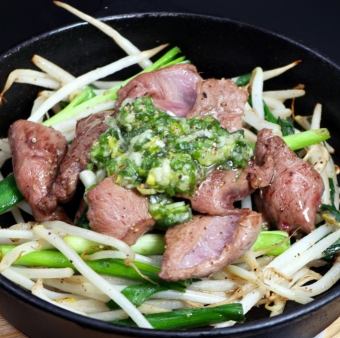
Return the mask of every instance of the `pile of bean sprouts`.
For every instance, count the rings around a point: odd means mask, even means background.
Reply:
[[[194,282],[183,292],[172,290],[158,292],[138,308],[129,301],[121,292],[125,287],[137,283],[129,279],[110,277],[96,273],[85,263],[83,258],[64,239],[69,235],[78,236],[101,245],[104,249],[87,256],[87,260],[110,258],[121,258],[131,261],[138,261],[160,266],[161,257],[136,254],[131,247],[117,239],[58,221],[37,223],[26,223],[21,211],[31,214],[31,210],[26,201],[10,210],[17,224],[0,230],[0,244],[14,243],[19,245],[3,256],[0,265],[0,273],[13,282],[30,291],[36,296],[57,306],[85,316],[109,322],[130,317],[139,327],[152,328],[144,315],[189,307],[215,306],[235,302],[241,302],[245,314],[256,305],[264,305],[272,317],[282,313],[288,300],[305,305],[333,286],[340,278],[340,261],[339,256],[323,276],[312,269],[326,262],[321,260],[323,251],[340,239],[340,231],[335,225],[323,223],[309,234],[296,241],[288,250],[276,257],[265,256],[265,253],[249,251],[236,262],[209,277]],[[98,95],[123,81],[106,81],[102,79],[137,63],[143,68],[151,64],[150,59],[165,47],[161,46],[143,52],[110,26],[75,9],[67,4],[54,2],[59,6],[91,24],[111,38],[127,53],[126,57],[78,76],[74,75],[42,56],[34,55],[31,62],[41,70],[17,69],[10,73],[1,94],[1,99],[14,83],[28,84],[44,88],[35,99],[28,121],[43,123],[60,110],[60,101],[69,101],[86,86],[92,85]],[[296,115],[292,106],[288,106],[285,102],[305,95],[305,91],[301,86],[292,89],[263,91],[264,82],[280,75],[296,66],[300,62],[296,61],[282,67],[265,71],[260,67],[254,68],[248,89],[252,100],[252,107],[246,103],[244,118],[245,136],[252,142],[256,142],[256,134],[250,130],[271,129],[276,135],[281,135],[280,126],[265,120],[264,103],[270,108],[275,117],[285,118],[290,117],[305,130],[321,128],[322,105],[318,103],[310,116]],[[339,209],[339,188],[337,182],[338,170],[331,157],[335,150],[326,142],[306,148],[303,159],[311,163],[321,176],[325,187],[322,199],[322,204],[331,204],[329,180],[333,180],[335,193],[333,204]],[[12,266],[17,259],[27,254],[45,248],[55,248],[73,263],[74,268],[34,268]],[[80,119],[101,111],[114,108],[115,102],[109,99],[87,108],[86,103],[72,116],[58,123],[44,123],[58,130],[70,141],[74,138],[76,122]],[[12,157],[7,138],[0,139],[0,167]],[[88,186],[99,182],[102,177],[83,171],[80,179]],[[110,310],[106,304],[112,298],[122,309]],[[250,196],[242,201],[242,208],[253,208]],[[230,321],[213,325],[220,327],[232,326],[235,322]]]

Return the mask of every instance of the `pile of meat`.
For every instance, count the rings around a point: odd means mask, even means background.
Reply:
[[[165,280],[175,280],[207,276],[233,262],[252,246],[260,231],[263,220],[279,228],[291,232],[297,228],[307,233],[313,229],[323,190],[323,184],[320,176],[310,165],[297,157],[295,153],[289,150],[281,138],[273,135],[270,130],[263,129],[258,134],[254,160],[247,169],[240,171],[214,170],[200,185],[190,200],[192,207],[198,214],[190,221],[172,228],[166,232],[166,247],[160,275]],[[13,169],[18,187],[32,208],[36,221],[59,219],[69,221],[61,205],[72,199],[78,183],[80,173],[86,166],[89,159],[89,150],[94,142],[107,129],[106,118],[116,112],[102,112],[78,121],[75,138],[70,147],[59,132],[36,123],[23,120],[16,121],[10,128],[9,138],[13,156]],[[151,95],[157,107],[183,117],[213,115],[229,132],[242,128],[243,112],[248,95],[246,90],[238,87],[230,80],[202,79],[193,65],[178,65],[139,75],[118,92],[117,110],[125,99]],[[148,200],[136,192],[117,185],[109,176],[87,193],[88,219],[93,230],[110,235],[132,244],[142,235],[151,229],[155,223],[148,211]],[[260,213],[246,209],[236,209],[233,204],[254,192]]]

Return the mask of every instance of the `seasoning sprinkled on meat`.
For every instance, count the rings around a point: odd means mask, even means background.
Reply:
[[[167,111],[169,111],[178,116],[186,116],[191,110],[195,103],[197,95],[197,89],[198,83],[202,80],[197,71],[194,65],[184,64],[182,65],[177,65],[160,69],[160,70],[142,74],[136,77],[118,91],[117,107],[119,108],[123,101],[128,98],[133,99],[144,96],[152,97],[154,103],[157,108]]]
[[[321,203],[321,198],[323,191],[323,182],[320,176],[309,163],[302,160],[295,153],[291,151],[280,137],[276,136],[268,129],[262,129],[258,134],[255,155],[256,166],[251,170],[250,177],[251,184],[254,189],[261,188],[257,201],[260,209],[267,221],[280,229],[292,232],[296,229],[300,229],[304,232],[308,233],[315,228],[315,223],[316,215]]]
[[[241,129],[244,111],[244,108],[248,98],[248,94],[246,90],[235,85],[233,81],[226,79],[209,79],[199,82],[198,91],[196,102],[192,110],[188,115],[188,117],[211,115],[217,119],[225,129],[231,132]]]
[[[223,215],[235,207],[233,205],[234,201],[239,201],[243,199],[251,193],[251,190],[249,182],[247,178],[247,170],[214,170],[199,186],[198,188],[190,199],[192,207],[194,210],[204,214],[215,215]]]
[[[67,142],[63,135],[59,132],[51,128],[46,127],[40,124],[24,120],[19,120],[11,125],[9,132],[9,140],[12,153],[13,170],[18,188],[31,206],[34,216],[37,221],[56,219],[61,219],[65,221],[66,217],[62,209],[57,206],[57,200],[55,196],[52,192],[52,187],[57,174],[59,165],[65,154],[67,147]]]
[[[260,231],[262,222],[261,214],[245,209],[234,209],[224,216],[195,216],[191,221],[176,226],[167,231],[166,236],[166,250],[164,255],[160,277],[166,280],[174,281],[197,277],[205,277],[219,270],[223,267],[233,262],[241,256],[250,248],[255,241]]]
[[[127,189],[115,184],[112,177],[108,177],[88,192],[87,197],[89,209],[87,214],[91,228],[95,231],[109,235],[125,241],[129,245],[134,244],[137,239],[150,229],[155,223],[148,211],[148,202],[147,198],[140,195],[133,190]]]

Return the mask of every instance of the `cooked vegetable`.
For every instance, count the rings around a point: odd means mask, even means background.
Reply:
[[[74,99],[62,110],[66,111],[70,110],[82,103],[87,101],[91,99],[96,96],[94,91],[90,86],[86,86],[76,97],[75,95]]]
[[[330,134],[327,128],[319,128],[321,129],[310,130],[302,132],[297,134],[285,136],[283,139],[290,149],[294,151],[297,150],[302,149],[309,146],[323,142],[330,138]]]
[[[265,120],[270,121],[268,122],[274,123],[280,125],[283,137],[284,136],[290,135],[295,133],[293,122],[290,118],[284,119],[280,118],[276,118],[271,111],[266,103],[264,101],[264,114]]]
[[[142,52],[138,54],[127,56],[121,59],[111,63],[107,65],[96,69],[84,74],[76,78],[72,81],[60,88],[49,97],[43,103],[28,119],[30,121],[38,122],[44,115],[60,101],[61,101],[74,92],[90,84],[95,81],[105,77],[121,70],[139,62],[145,59],[153,56],[159,52],[167,46],[165,45],[161,45],[151,50],[147,50]],[[56,115],[50,119],[57,119]],[[65,118],[70,117],[68,116],[63,116]]]
[[[103,22],[84,13],[68,4],[64,3],[60,1],[54,1],[55,4],[87,22],[100,30],[105,34],[112,38],[120,48],[124,50],[128,55],[138,54],[140,51],[133,43],[124,37],[116,30],[110,26]],[[140,65],[144,68],[152,64],[150,60],[147,59],[140,62]]]
[[[192,215],[190,206],[183,201],[175,202],[170,198],[165,195],[151,195],[149,199],[149,211],[151,215],[156,222],[157,226],[161,228],[167,228],[174,225],[185,222],[191,219]]]
[[[266,80],[276,77],[280,75],[299,64],[302,60],[297,60],[287,65],[277,68],[265,71],[264,70],[263,79]],[[234,78],[233,79],[234,82],[239,86],[246,86],[249,82],[251,78],[251,73],[247,73]]]
[[[321,215],[324,220],[329,224],[336,225],[339,227],[340,227],[340,211],[333,207],[335,206],[322,204],[321,209]]]
[[[141,305],[148,299],[153,295],[158,292],[167,290],[168,288],[161,285],[148,283],[144,283],[144,284],[133,285],[129,286],[122,290],[122,292],[134,305],[139,306]],[[107,304],[110,309],[115,309],[119,308],[118,305],[111,300]]]
[[[335,196],[335,187],[333,178],[328,178],[329,186],[330,195],[330,199],[332,206],[334,206]]]
[[[96,251],[100,250],[101,246],[94,242],[88,240],[81,237],[73,236],[64,236],[64,241],[78,253],[83,254],[89,254]]]
[[[242,131],[231,133],[221,127],[218,121],[211,117],[185,119],[175,118],[155,108],[151,99],[147,97],[143,97],[125,105],[118,113],[116,119],[111,120],[111,128],[105,133],[100,136],[99,141],[94,144],[91,153],[92,168],[105,169],[108,175],[114,175],[117,183],[129,188],[135,187],[143,194],[165,193],[169,196],[191,194],[198,183],[215,167],[219,166],[230,169],[241,168],[246,166],[252,154],[252,147],[244,138]]]
[[[337,241],[323,252],[324,256],[325,259],[329,260],[335,257],[335,255],[339,254],[340,252],[340,239]]]
[[[213,307],[197,308],[191,308],[176,310],[170,312],[145,315],[146,319],[150,322],[154,329],[164,330],[179,329],[194,328],[206,326],[227,320],[242,321],[244,318],[242,307],[243,305],[236,303]],[[122,320],[120,321],[115,321],[114,324],[127,325],[134,325],[130,320]]]
[[[0,182],[0,214],[1,214],[9,210],[19,202],[23,199],[23,197],[21,193],[17,187],[14,176],[15,175],[11,174],[1,181]]]
[[[237,86],[246,86],[249,82],[251,78],[251,73],[249,73],[247,74],[241,75],[235,79],[235,82]]]
[[[77,116],[90,107],[94,107],[103,102],[115,100],[117,97],[117,92],[121,86],[127,83],[131,78],[125,81],[120,85],[114,87],[106,91],[102,94],[96,96],[77,105],[73,104],[73,109],[66,108],[60,111],[55,115],[43,122],[47,126],[52,126],[58,123],[63,122],[68,119],[73,118]],[[167,52],[150,66],[143,70],[143,72],[148,72],[153,71],[166,66],[175,59],[176,56],[180,53],[180,49],[178,47],[174,47]]]
[[[32,252],[19,258],[14,265],[18,266],[35,267],[64,268],[69,267],[73,267],[72,263],[62,254],[60,252],[52,250],[42,250],[40,251]],[[105,259],[103,260],[85,262],[95,271],[100,274],[105,275],[126,278],[139,281],[144,281],[144,279],[132,266],[127,266],[122,259]],[[135,265],[143,275],[156,281],[159,280],[158,273],[160,268],[144,263],[138,262],[134,262]],[[0,245],[0,249],[1,255],[3,255],[15,247],[11,245]]]
[[[133,251],[139,254],[146,255],[158,255],[163,253],[164,251],[164,247],[165,243],[164,240],[164,236],[159,234],[146,234],[138,239],[136,243],[131,247]]]
[[[253,251],[261,251],[265,252],[265,255],[272,256],[277,256],[287,250],[290,246],[290,241],[288,233],[284,231],[261,231],[252,248]]]

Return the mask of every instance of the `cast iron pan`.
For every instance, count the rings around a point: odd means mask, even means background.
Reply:
[[[340,111],[340,69],[335,64],[304,46],[278,35],[240,23],[228,20],[203,16],[182,14],[152,13],[111,17],[105,19],[139,47],[145,49],[165,42],[181,47],[184,53],[198,68],[204,77],[230,77],[247,72],[259,64],[267,70],[299,59],[303,60],[302,64],[286,75],[265,85],[271,88],[289,88],[300,83],[305,83],[308,96],[299,101],[298,112],[310,113],[316,102],[322,102],[324,114],[323,125],[328,127],[333,135],[331,144],[340,150],[340,119],[337,115]],[[111,337],[232,337],[270,337],[311,338],[321,331],[340,315],[340,283],[308,305],[289,304],[284,314],[270,319],[265,311],[254,309],[247,317],[247,322],[230,328],[212,330],[206,329],[172,332],[163,332],[115,326],[80,316],[53,306],[35,297],[1,277],[0,282],[0,310],[7,320],[28,336],[38,338]],[[86,24],[76,24],[45,34],[20,45],[0,57],[0,84],[3,84],[8,73],[13,69],[31,67],[30,60],[33,54],[37,53],[54,61],[76,75],[110,62],[124,55],[110,39]],[[16,119],[27,116],[38,89],[29,86],[17,85],[7,95],[7,102],[0,110],[0,135],[5,136],[9,126]],[[0,222],[10,224],[12,220],[2,217]],[[130,74],[124,73],[116,76],[123,78]]]

